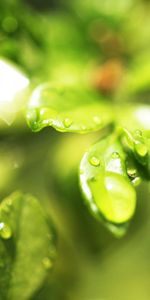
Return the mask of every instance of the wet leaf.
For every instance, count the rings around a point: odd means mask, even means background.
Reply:
[[[75,86],[60,85],[44,84],[39,87],[34,91],[29,103],[29,106],[27,114],[27,120],[29,125],[33,131],[38,131],[45,127],[50,126],[54,127],[57,130],[63,132],[71,132],[84,133],[98,130],[104,127],[112,122],[112,110],[108,104],[95,93]]]
[[[145,104],[136,104],[132,105],[131,104],[127,105],[123,105],[116,107],[116,120],[120,126],[124,127],[131,131],[139,129],[142,131],[144,131],[146,135],[150,135],[150,106]]]
[[[80,184],[87,204],[89,208],[93,215],[104,223],[112,232],[118,236],[124,234],[127,228],[127,224],[132,217],[135,211],[136,201],[136,194],[133,186],[129,179],[126,169],[126,155],[120,143],[114,135],[100,141],[94,145],[86,152],[81,161],[80,168]]]
[[[0,249],[2,264],[0,264],[0,299],[9,299],[13,300],[20,299],[24,300],[29,298],[41,285],[47,273],[47,269],[52,267],[54,253],[54,249],[53,233],[51,228],[47,222],[47,220],[39,203],[35,198],[29,195],[24,195],[20,193],[15,193],[3,201],[0,206]]]
[[[149,166],[150,158],[150,138],[146,137],[144,133],[145,132],[139,131],[141,130],[136,130],[132,132],[124,128],[123,131],[123,143],[127,150],[131,151],[137,161],[147,170],[149,178],[150,176],[150,164]]]

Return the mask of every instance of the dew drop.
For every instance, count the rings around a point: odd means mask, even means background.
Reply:
[[[95,214],[98,210],[98,209],[95,203],[92,203],[90,207],[91,207],[91,209]]]
[[[132,168],[128,168],[127,171],[128,176],[132,178],[135,178],[137,173],[136,170],[137,169]]]
[[[93,156],[92,156],[89,161],[91,165],[96,167],[100,165],[100,161],[97,157]]]
[[[52,266],[52,261],[47,257],[45,257],[42,262],[45,268],[45,269],[49,270]]]
[[[97,178],[93,176],[93,178],[92,176],[89,180],[92,182],[98,181],[97,180]]]
[[[132,182],[134,186],[138,186],[141,182],[141,178],[137,176],[138,177],[135,177],[132,181]]]
[[[138,142],[136,142],[135,145],[135,149],[138,154],[143,157],[147,155],[148,151],[147,147],[144,143]]]
[[[142,131],[138,130],[137,129],[134,133],[136,136],[141,137],[142,137]]]
[[[27,113],[27,120],[32,130],[35,131],[38,129],[38,122],[39,120],[38,111],[39,110],[35,109],[31,108],[33,109],[29,109]]]
[[[94,122],[98,125],[102,123],[101,118],[98,116],[94,116],[93,118]]]
[[[47,111],[47,109],[43,108],[41,108],[40,111],[40,117],[42,117],[46,115]]]
[[[3,222],[1,222],[0,225],[0,236],[4,239],[8,239],[12,236],[12,232],[10,227],[6,224]]]
[[[66,119],[65,117],[64,123],[65,127],[69,128],[72,124],[73,122],[71,119],[67,117]]]
[[[112,154],[112,158],[116,159],[120,157],[118,152],[113,152]]]

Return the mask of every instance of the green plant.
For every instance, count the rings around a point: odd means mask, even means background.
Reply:
[[[106,103],[91,91],[83,89],[78,86],[63,85],[57,86],[49,84],[45,84],[34,91],[30,101],[27,116],[28,123],[32,130],[36,132],[47,126],[52,126],[57,130],[63,132],[85,133],[97,130],[104,131],[104,137],[85,154],[81,162],[80,169],[80,185],[91,212],[99,219],[103,220],[104,224],[117,235],[123,234],[127,224],[132,217],[136,206],[136,198],[134,186],[139,184],[141,180],[145,178],[149,179],[150,170],[149,167],[150,158],[149,147],[149,123],[142,112],[145,108],[149,114],[149,106],[146,107],[142,105],[134,108],[124,106],[122,114],[126,115],[130,113],[131,121],[128,127],[128,120],[119,122],[117,119],[117,114],[121,115],[112,104]],[[116,112],[113,115],[112,111]]]
[[[116,1],[118,9],[114,8],[114,0],[110,1],[108,10],[107,2],[97,6],[97,2],[82,1],[62,2],[63,9],[43,15],[24,3],[17,0],[0,4],[2,29],[0,37],[1,48],[0,71],[0,192],[3,199],[0,205],[0,300],[32,300],[62,299],[73,299],[63,290],[69,277],[74,273],[72,257],[69,259],[72,270],[67,266],[68,254],[73,247],[72,241],[77,235],[69,236],[75,231],[80,236],[78,243],[83,238],[87,245],[96,243],[97,236],[91,237],[96,227],[101,228],[99,221],[116,237],[125,236],[136,209],[138,187],[144,183],[149,187],[150,173],[150,139],[149,72],[149,33],[147,29],[150,21],[144,5],[139,4],[130,12],[135,2],[131,0],[122,6],[120,1]],[[134,25],[138,14],[145,20],[138,24],[138,36]],[[51,272],[57,251],[60,255],[56,261],[56,269],[52,280]],[[56,246],[57,235],[60,242],[64,239],[65,246]],[[66,247],[69,248],[64,261]],[[56,232],[51,224],[55,224]],[[82,16],[77,16],[79,10]],[[78,198],[77,203],[73,200]],[[89,237],[85,238],[87,232]],[[144,195],[148,195],[147,190]]]

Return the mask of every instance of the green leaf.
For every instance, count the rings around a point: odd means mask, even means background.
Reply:
[[[43,84],[34,91],[30,101],[28,110],[27,115],[27,120],[29,125],[33,131],[38,131],[45,127],[50,126],[54,127],[57,130],[63,132],[73,132],[84,133],[101,129],[107,125],[112,122],[112,110],[108,104],[104,100],[100,99],[98,95],[93,92],[77,87],[62,85]]]
[[[131,68],[126,75],[126,77],[124,81],[123,90],[125,94],[135,95],[138,94],[138,95],[141,93],[148,92],[150,88],[150,70],[149,51],[147,52],[149,53],[143,51],[140,55],[134,56],[133,59],[132,67]],[[143,33],[144,32],[140,33],[143,34]],[[144,24],[147,25],[149,24]],[[146,41],[146,36],[145,39]],[[143,43],[142,39],[141,40]]]
[[[0,206],[0,284],[0,299],[6,300],[9,299],[14,300],[19,299],[24,300],[29,299],[34,292],[40,287],[47,273],[47,270],[52,267],[53,258],[55,250],[52,230],[47,221],[39,202],[33,197],[29,195],[24,195],[18,192],[13,194],[2,202]]]
[[[116,108],[116,120],[120,126],[124,127],[131,131],[139,129],[145,132],[146,135],[150,135],[150,105],[142,104],[136,104],[136,103],[133,105],[129,104],[127,105],[123,105],[119,106],[119,104]]]
[[[104,223],[111,231],[117,235],[120,235],[124,233],[126,229],[128,221],[131,219],[134,213],[136,204],[136,194],[132,184],[129,179],[126,169],[126,155],[122,148],[120,143],[114,135],[102,140],[94,145],[86,152],[81,161],[80,168],[80,184],[87,204],[90,210],[95,217],[104,222]]]
[[[137,160],[142,166],[144,166],[148,173],[149,179],[150,177],[150,164],[149,166],[150,158],[150,139],[146,137],[142,131],[138,130],[136,130],[132,132],[124,128],[123,131],[123,140],[122,138],[123,143],[127,150],[130,150]]]

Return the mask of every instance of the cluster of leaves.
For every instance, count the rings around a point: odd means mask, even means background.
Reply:
[[[100,141],[90,148],[83,158],[80,165],[80,185],[91,212],[99,219],[113,232],[117,235],[121,235],[126,231],[127,225],[135,210],[136,204],[136,196],[134,186],[138,185],[142,179],[150,179],[149,129],[150,130],[149,121],[150,109],[148,105],[134,105],[134,108],[128,106],[121,107],[120,110],[124,109],[124,114],[130,114],[131,121],[129,125],[125,120],[117,121],[117,115],[122,113],[116,108],[100,99],[94,92],[69,85],[57,86],[50,84],[44,84],[36,89],[33,93],[29,102],[29,106],[27,114],[28,123],[32,130],[36,132],[47,126],[52,126],[57,130],[63,132],[87,133],[92,131],[101,130],[105,131],[106,127],[108,128],[104,136]],[[146,110],[148,118],[143,114],[143,110]]]
[[[24,127],[24,120],[21,113],[25,114],[27,122],[33,132],[37,132],[49,126],[60,132],[83,134],[98,132],[100,138],[82,157],[79,168],[79,177],[81,192],[91,214],[112,232],[117,237],[124,235],[133,216],[136,208],[136,188],[142,181],[150,179],[150,107],[148,103],[149,82],[150,78],[148,53],[149,45],[149,30],[141,29],[140,23],[134,22],[138,14],[145,17],[145,27],[150,28],[146,8],[139,4],[127,19],[127,14],[135,5],[133,0],[128,1],[123,6],[120,1],[116,1],[116,8],[113,0],[109,1],[109,10],[107,1],[98,4],[87,0],[88,1],[69,1],[65,3],[68,10],[49,13],[43,17],[21,2],[15,1],[0,4],[2,30],[0,34],[0,54],[7,59],[1,58],[0,63],[0,77],[7,80],[6,94],[0,93],[0,118],[10,125],[17,115],[19,127]],[[1,203],[0,210],[0,249],[1,253],[0,268],[3,277],[0,282],[0,299],[29,299],[40,286],[46,276],[47,270],[51,268],[55,254],[54,234],[38,201],[32,196],[20,193],[15,193]],[[19,85],[12,89],[12,78],[17,78],[18,82],[24,77],[25,85]],[[138,36],[134,33],[138,30],[134,25],[139,26]],[[18,64],[28,75],[18,69]],[[8,98],[7,90],[13,91]],[[6,76],[6,70],[10,72],[11,76]],[[50,32],[47,38],[44,32]],[[2,122],[1,129],[5,130]],[[12,65],[12,61],[16,63]]]

